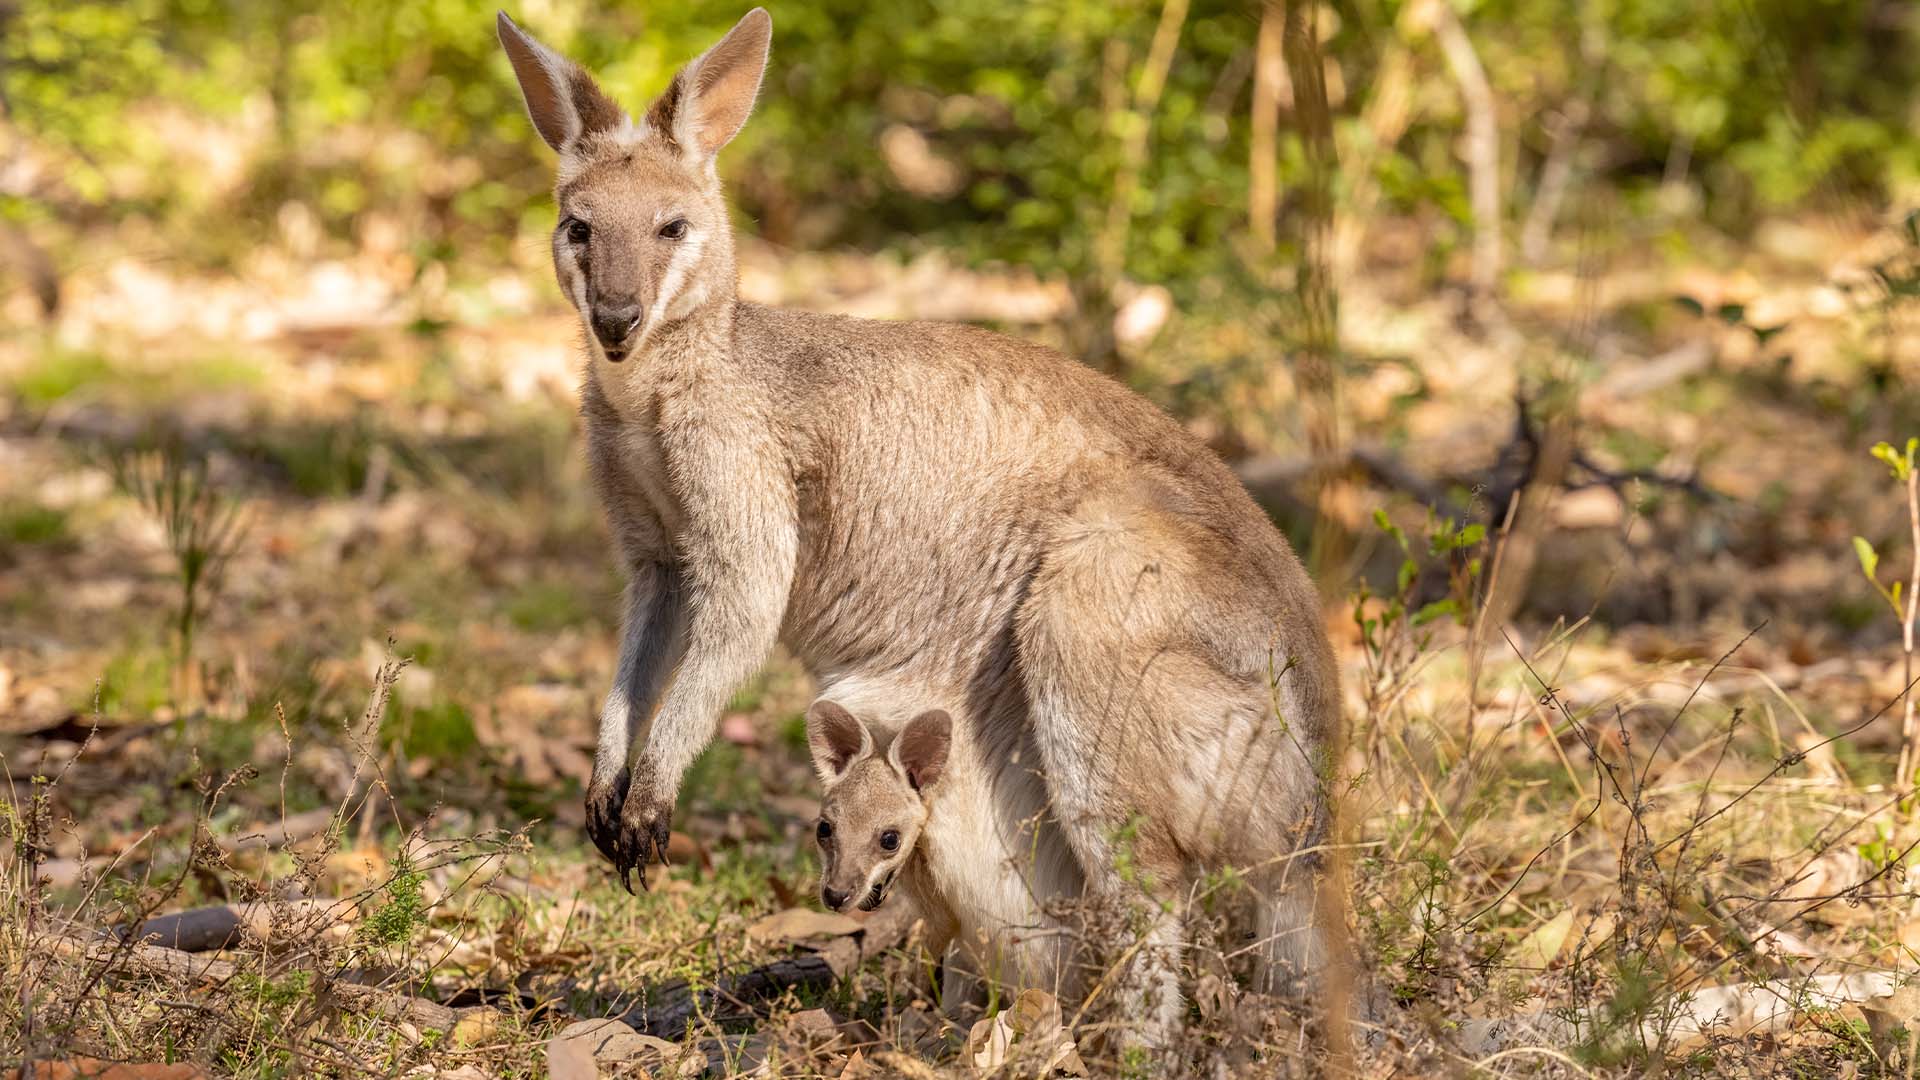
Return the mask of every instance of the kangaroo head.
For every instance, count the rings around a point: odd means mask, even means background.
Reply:
[[[732,302],[736,286],[731,232],[714,158],[745,124],[760,86],[770,44],[771,16],[757,7],[711,48],[679,71],[666,91],[637,123],[609,99],[582,68],[528,36],[502,11],[497,32],[514,68],[536,131],[559,155],[555,196],[558,215],[551,248],[559,284],[580,315],[595,359],[616,364],[640,350],[661,329],[715,302]]]
[[[952,725],[947,713],[936,710],[919,714],[898,732],[884,754],[878,751],[872,731],[838,704],[824,700],[815,702],[807,716],[807,734],[813,760],[826,788],[816,832],[822,856],[822,901],[829,910],[843,911],[851,901],[864,911],[877,907],[911,854],[928,816],[927,797],[947,765]]]

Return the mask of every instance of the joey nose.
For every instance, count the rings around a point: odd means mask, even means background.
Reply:
[[[830,887],[823,886],[821,894],[824,905],[831,911],[840,911],[845,905],[850,895],[848,892],[836,890]]]
[[[621,347],[638,325],[642,316],[640,307],[636,304],[597,304],[592,309],[590,321],[593,332],[603,347],[614,349]]]

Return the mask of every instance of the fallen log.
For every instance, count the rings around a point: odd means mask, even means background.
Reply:
[[[619,1018],[644,1035],[672,1039],[684,1036],[689,1024],[699,1018],[721,1026],[760,1018],[766,1005],[792,990],[822,990],[857,970],[861,965],[905,941],[918,917],[912,906],[898,902],[874,913],[858,932],[834,939],[816,951],[785,957],[746,971],[723,977],[697,991],[681,979],[641,992],[640,1003]]]
[[[257,941],[296,940],[350,920],[354,913],[353,903],[329,900],[289,900],[217,905],[152,917],[144,921],[130,936],[135,941],[191,953],[228,948],[240,942],[249,932]]]
[[[49,941],[52,952],[140,974],[185,983],[223,985],[243,973],[235,964],[160,946],[72,936],[58,936]],[[334,980],[325,989],[343,1008],[359,1014],[403,1019],[423,1029],[450,1031],[459,1020],[461,1011],[421,998],[370,985]]]

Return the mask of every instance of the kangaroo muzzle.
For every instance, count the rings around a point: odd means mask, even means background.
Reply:
[[[625,302],[616,304],[597,304],[593,306],[588,321],[594,335],[610,361],[618,362],[626,357],[628,340],[639,327],[644,316],[644,310],[638,303]]]

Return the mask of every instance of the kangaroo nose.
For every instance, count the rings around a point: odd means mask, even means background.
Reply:
[[[823,885],[821,894],[824,905],[831,911],[840,911],[844,906],[850,896],[849,892],[839,891]]]
[[[592,311],[590,321],[593,332],[602,345],[610,349],[622,345],[639,324],[642,316],[639,306],[634,304],[595,306]]]

